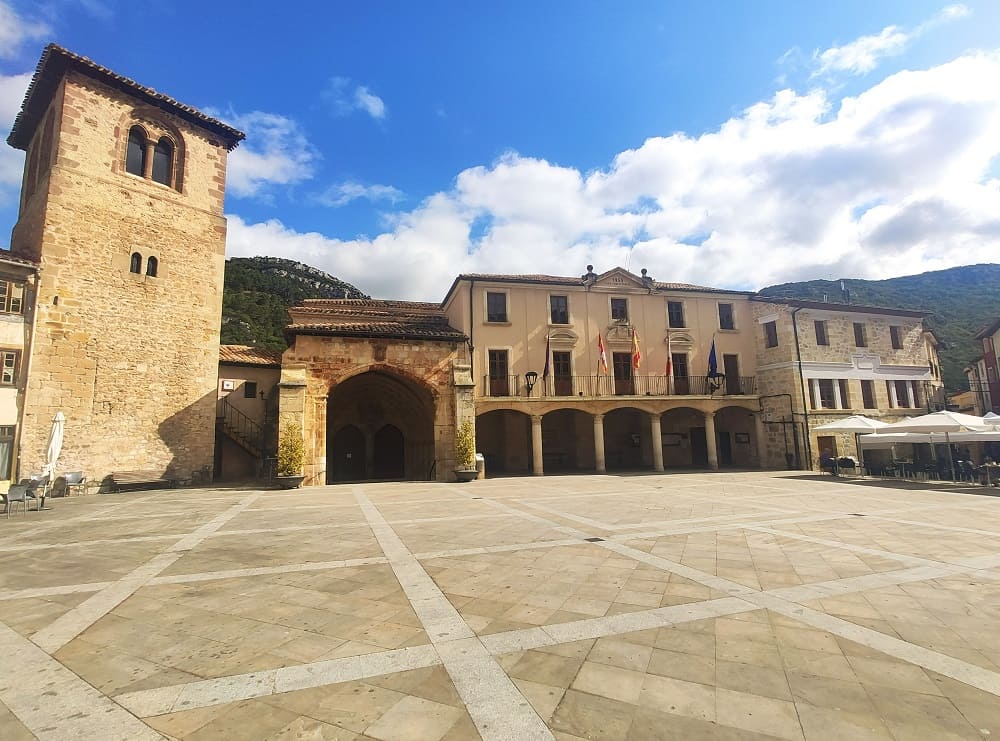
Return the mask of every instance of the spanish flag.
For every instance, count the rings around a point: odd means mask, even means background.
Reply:
[[[598,340],[599,362],[599,366],[602,373],[608,374],[607,356],[602,336],[599,332]]]
[[[633,328],[632,335],[632,366],[634,370],[638,370],[640,368],[641,356],[638,334]]]
[[[671,376],[673,368],[672,367],[672,351],[669,331],[668,329],[667,336],[667,344],[666,357],[665,374],[667,377]]]

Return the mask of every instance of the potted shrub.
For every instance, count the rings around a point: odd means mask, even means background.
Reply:
[[[277,453],[277,467],[276,474],[278,483],[281,488],[288,489],[298,488],[304,479],[303,471],[304,453],[304,446],[301,429],[298,424],[290,424],[282,431],[279,441]]]
[[[475,440],[472,421],[466,418],[459,426],[456,435],[456,467],[455,471],[457,479],[462,482],[470,481],[476,478],[478,474],[475,462]]]

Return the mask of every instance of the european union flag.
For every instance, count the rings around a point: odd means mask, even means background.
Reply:
[[[719,376],[718,370],[716,350],[715,339],[713,339],[708,359],[708,378],[714,378]]]

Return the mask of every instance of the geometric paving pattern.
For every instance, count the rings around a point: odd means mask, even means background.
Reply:
[[[287,492],[218,488],[56,500],[53,510],[0,520],[0,739],[617,739],[981,739],[1000,734],[1000,500],[988,489],[934,483],[922,486],[769,472],[496,479],[469,484],[403,483],[330,486]]]

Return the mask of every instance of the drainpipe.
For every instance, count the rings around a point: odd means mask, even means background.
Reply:
[[[790,413],[789,421],[792,426],[793,436],[793,440],[794,459],[797,466],[801,465],[799,441],[794,418],[795,415],[792,396],[790,393],[778,393],[774,394],[764,395],[758,397],[760,415],[764,414],[764,400],[770,398],[788,398]],[[787,456],[787,423],[782,423],[783,433],[785,437],[785,450]]]
[[[474,368],[474,343],[473,339],[474,325],[473,308],[474,310],[473,295],[473,291],[475,280],[471,278],[469,288],[469,337],[467,344],[469,352],[470,375],[474,382],[476,379]]]
[[[41,267],[35,269],[31,277],[32,291],[33,295],[30,302],[25,300],[26,296],[22,298],[22,310],[30,310],[30,326],[26,321],[22,331],[27,329],[22,351],[22,368],[19,369],[17,423],[13,445],[14,456],[11,462],[11,482],[18,482],[21,477],[21,441],[24,424],[24,417],[28,392],[39,309],[40,284],[41,278]]]
[[[799,338],[797,327],[796,314],[804,307],[796,307],[791,313],[796,352],[796,359],[798,371],[798,377],[803,404],[804,430],[804,436],[808,466],[808,470],[813,470],[813,462],[811,448],[809,422],[808,403],[806,398],[805,387],[801,363],[801,358]]]

